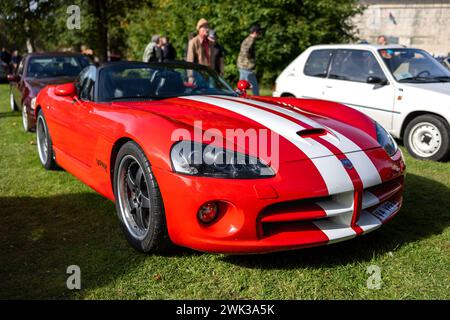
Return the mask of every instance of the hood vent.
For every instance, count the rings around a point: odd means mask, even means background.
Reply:
[[[313,137],[325,135],[327,134],[327,131],[325,129],[321,128],[312,128],[310,129],[305,129],[297,132],[298,135],[303,138]]]

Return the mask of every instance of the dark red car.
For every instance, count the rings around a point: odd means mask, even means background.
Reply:
[[[19,109],[22,113],[24,131],[31,131],[35,129],[36,123],[34,115],[35,99],[40,90],[49,84],[57,84],[69,82],[73,82],[83,68],[90,64],[89,59],[81,54],[66,52],[49,52],[45,53],[32,53],[25,56],[20,63],[15,73],[7,76],[10,83],[10,103],[12,111]]]

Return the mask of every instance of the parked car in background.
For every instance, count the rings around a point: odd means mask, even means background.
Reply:
[[[64,52],[55,52],[51,53],[33,53],[29,54],[22,59],[15,73],[7,76],[10,83],[10,106],[12,111],[19,109],[22,113],[23,126],[25,131],[29,131],[34,130],[36,122],[34,116],[35,100],[38,93],[42,88],[49,84],[54,84],[70,82],[74,81],[82,69],[89,64],[89,60],[81,54]]]
[[[302,98],[323,99],[342,103],[358,110],[373,118],[396,138],[402,138],[406,147],[413,157],[420,159],[443,160],[450,155],[450,72],[429,54],[423,50],[398,46],[381,46],[362,44],[355,45],[323,45],[310,47],[294,60],[277,78],[274,96],[292,96]]]
[[[115,201],[117,214],[126,238],[135,249],[149,253],[163,250],[170,242],[202,251],[232,253],[258,253],[309,247],[350,239],[377,229],[397,214],[402,204],[403,176],[405,168],[401,152],[390,135],[368,117],[348,107],[335,103],[284,98],[240,96],[212,70],[204,66],[185,62],[148,63],[128,62],[107,63],[100,67],[90,66],[81,72],[78,82],[47,87],[39,93],[36,104],[37,126],[37,149],[41,164],[48,170],[57,164],[109,199]],[[247,132],[262,132],[264,137],[249,145]],[[237,87],[245,90],[250,84],[242,80]]]

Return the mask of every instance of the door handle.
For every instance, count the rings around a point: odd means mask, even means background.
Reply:
[[[330,85],[326,85],[325,87],[329,89],[334,88]]]

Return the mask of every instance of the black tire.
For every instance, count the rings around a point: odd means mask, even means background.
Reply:
[[[160,191],[156,180],[152,172],[150,164],[141,148],[135,143],[130,141],[124,144],[120,149],[115,160],[114,173],[114,190],[116,210],[123,231],[127,240],[137,251],[145,253],[151,253],[164,252],[172,245],[167,231],[165,215],[163,203]],[[127,178],[132,177],[133,183],[131,188]],[[144,200],[138,201],[140,195]],[[145,207],[144,202],[148,203],[148,207]],[[140,220],[138,215],[140,211]]]
[[[12,91],[10,89],[10,108],[12,112],[16,111],[17,109],[17,105],[16,105]]]
[[[403,141],[408,151],[414,158],[422,160],[445,161],[450,155],[450,128],[448,123],[443,119],[437,116],[430,114],[425,114],[417,117],[410,121],[407,126],[403,137]],[[418,137],[422,137],[419,141],[423,141],[429,145],[435,144],[437,146],[427,154],[425,149],[420,147],[420,146],[425,144],[418,142]],[[423,134],[421,136],[418,131],[422,129]],[[428,142],[423,140],[428,138]]]
[[[294,98],[296,97],[292,94],[288,93],[285,93],[281,94],[281,97],[286,98]]]
[[[38,151],[39,159],[43,167],[47,170],[54,170],[58,168],[56,163],[53,149],[52,142],[45,118],[42,110],[39,110],[38,115],[36,127],[36,135],[37,143],[36,143]]]

